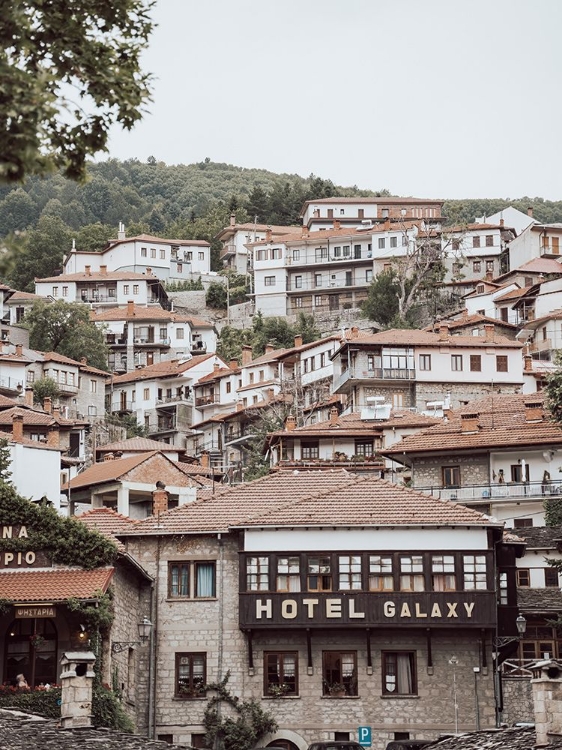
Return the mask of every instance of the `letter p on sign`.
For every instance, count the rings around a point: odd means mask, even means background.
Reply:
[[[359,726],[358,729],[358,738],[359,744],[365,747],[370,747],[372,743],[372,730],[370,726]]]

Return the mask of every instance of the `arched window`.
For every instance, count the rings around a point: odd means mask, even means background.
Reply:
[[[47,683],[54,684],[57,680],[57,632],[53,621],[49,619],[36,618],[14,620],[8,628],[5,639],[4,678],[5,682],[11,682],[20,674],[24,674],[29,685],[33,687]]]

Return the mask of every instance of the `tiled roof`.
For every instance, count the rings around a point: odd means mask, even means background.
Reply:
[[[17,399],[12,399],[7,397],[3,395],[0,395],[0,409],[4,409],[9,408],[16,406],[21,405]]]
[[[309,205],[324,204],[376,204],[403,205],[412,204],[416,205],[421,204],[442,204],[445,202],[441,199],[431,199],[395,196],[348,197],[337,197],[332,197],[317,199],[312,199],[305,202],[305,206]]]
[[[562,540],[562,526],[549,527],[534,526],[536,527],[525,527],[517,529],[517,535],[521,538],[526,541],[528,550],[535,549],[556,549],[558,545]]]
[[[445,346],[471,348],[487,347],[492,346],[505,348],[521,348],[522,343],[508,339],[494,331],[490,342],[484,336],[460,335],[451,335],[441,339],[439,333],[425,330],[411,329],[392,329],[349,340],[354,344],[359,343],[363,346],[376,345],[382,345],[395,346],[400,345],[425,346]]]
[[[24,408],[17,406],[0,411],[0,427],[12,426],[13,422],[13,416],[20,415],[23,417],[23,423],[24,427],[35,426],[44,426],[46,427],[58,424],[62,426],[72,426],[75,420],[68,420],[61,417],[55,419],[53,415],[46,412],[40,411],[34,409]]]
[[[467,314],[463,316],[452,319],[445,319],[437,322],[431,326],[428,326],[425,330],[430,330],[438,331],[440,324],[447,324],[450,329],[465,327],[468,327],[480,324],[492,324],[499,327],[504,327],[516,330],[520,327],[503,320],[493,318],[476,313],[472,314]]]
[[[0,571],[0,599],[16,602],[45,602],[64,601],[70,598],[84,599],[89,598],[95,598],[95,591],[106,591],[113,575],[114,568],[101,568],[90,570],[67,568],[19,570],[18,571],[6,570]]]
[[[500,729],[490,729],[471,732],[448,738],[426,746],[426,750],[534,750],[536,746],[536,735],[534,726],[526,727],[511,727]],[[562,741],[558,741],[548,745],[548,750],[562,750]]]
[[[547,417],[539,421],[526,421],[525,410],[525,402],[543,403],[543,396],[536,394],[500,394],[472,401],[466,406],[450,413],[448,421],[407,437],[391,448],[381,451],[385,454],[396,456],[406,453],[422,453],[430,451],[445,451],[484,448],[508,449],[518,446],[562,444],[562,429]],[[461,414],[478,414],[479,425],[477,431],[463,432],[461,426]]]
[[[401,525],[424,526],[497,526],[480,513],[459,504],[434,498],[429,495],[368,476],[359,476],[343,470],[313,471],[280,471],[254,481],[241,484],[174,509],[160,515],[139,521],[129,533],[138,534],[152,534],[155,530],[165,534],[225,531],[233,527],[270,526],[318,526],[383,527],[391,527]]]
[[[118,479],[157,452],[153,451],[132,456],[99,462],[92,465],[74,477],[61,488],[63,489],[77,489]]]
[[[39,450],[55,451],[62,452],[64,449],[60,447],[51,446],[44,442],[23,437],[17,443]],[[17,442],[13,438],[13,433],[0,430],[0,439],[4,439],[11,443]]]
[[[184,372],[213,357],[217,356],[213,353],[195,356],[188,360],[181,361],[177,360],[161,361],[161,362],[131,371],[122,375],[114,376],[112,380],[112,384],[117,384],[169,377],[179,376]]]
[[[15,291],[11,296],[9,302],[17,301],[30,300],[34,300],[45,299],[39,295],[33,293],[29,293],[21,291]]]
[[[512,299],[516,299],[527,294],[529,292],[529,288],[523,287],[524,288],[519,288],[509,291],[502,295],[498,296],[494,298],[494,302],[499,302],[506,301]]]
[[[97,452],[141,452],[158,451],[184,453],[185,449],[178,446],[171,445],[150,439],[141,437],[135,437],[102,445],[97,447]]]
[[[206,468],[197,464],[192,464],[181,461],[172,461],[173,464],[183,473],[188,476],[191,476],[195,478],[199,477],[203,480],[204,477],[210,477],[210,481],[212,484],[212,475],[215,473],[212,468]],[[209,482],[205,480],[205,484],[209,484]],[[217,474],[220,473],[217,469]]]
[[[517,590],[517,600],[519,608],[524,612],[545,613],[562,612],[562,592],[558,587],[538,588],[523,588],[519,587]]]
[[[365,237],[371,234],[393,231],[399,232],[418,226],[424,219],[418,219],[415,221],[400,222],[399,226],[392,226],[389,228],[382,224],[373,223],[373,225],[352,227],[348,226],[337,229],[328,229],[317,231],[310,231],[305,228],[301,228],[293,234],[288,234],[277,239],[279,243],[307,242],[320,243],[326,239],[357,237]],[[248,247],[266,244],[265,238],[251,243],[247,243]]]
[[[117,539],[116,534],[127,530],[133,526],[137,522],[130,518],[121,514],[110,508],[105,507],[90,510],[77,517],[77,520],[85,524],[88,528],[96,530],[113,541],[121,552],[125,550],[125,546]]]
[[[405,410],[392,410],[390,418],[386,420],[363,420],[359,413],[341,415],[336,418],[295,428],[291,430],[278,430],[271,435],[289,437],[293,435],[297,437],[304,434],[306,436],[315,435],[327,437],[332,435],[341,437],[359,435],[370,435],[381,432],[386,427],[427,427],[439,423],[440,419],[426,416]]]
[[[80,369],[106,377],[110,377],[110,373],[106,371],[94,367],[85,362],[78,361],[65,356],[57,352],[43,352],[44,361],[53,361],[64,364],[76,365]]]
[[[210,246],[210,242],[203,240],[197,240],[174,239],[162,238],[146,234],[142,234],[132,237],[127,237],[123,239],[110,239],[109,243],[112,247],[118,244],[129,242],[140,241],[173,245],[184,246]]]
[[[108,271],[104,273],[97,271],[91,271],[89,274],[83,271],[70,274],[63,274],[56,276],[40,278],[35,278],[35,283],[48,282],[87,282],[141,280],[159,282],[157,276],[128,271]]]
[[[231,375],[236,372],[239,372],[239,367],[233,370],[227,367],[225,368],[220,368],[200,378],[195,385],[195,386],[204,384],[209,382],[213,382],[217,380]]]

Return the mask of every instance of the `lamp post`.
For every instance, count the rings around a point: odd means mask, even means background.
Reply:
[[[458,658],[454,655],[449,659],[449,663],[453,668],[453,698],[454,712],[455,730],[455,734],[458,734],[459,719],[458,706],[457,692],[456,677],[456,667],[458,664]]]
[[[523,615],[519,614],[515,621],[517,634],[505,636],[495,636],[493,639],[493,644],[496,650],[494,654],[494,675],[496,708],[496,718],[497,726],[501,725],[501,715],[503,711],[503,696],[502,673],[500,669],[499,657],[500,655],[499,649],[511,643],[520,641],[526,631],[527,621]]]
[[[149,640],[152,628],[152,623],[149,618],[145,616],[142,621],[137,624],[139,639],[138,641],[128,641],[124,642],[116,641],[112,641],[111,646],[111,653],[119,653],[127,649],[136,645],[145,645]]]

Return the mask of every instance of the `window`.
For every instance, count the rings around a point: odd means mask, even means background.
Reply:
[[[322,274],[318,273],[315,273],[314,276],[314,283],[315,287],[319,287],[322,286]]]
[[[493,235],[487,235],[485,238],[485,243],[487,247],[492,247],[494,244],[494,239]]]
[[[400,591],[424,591],[425,589],[423,570],[423,559],[421,555],[400,556]]]
[[[133,284],[133,295],[138,295],[139,293],[139,285],[135,284],[134,286]]]
[[[249,372],[249,384],[253,384],[254,383],[254,379],[255,373],[253,372]]]
[[[470,355],[470,372],[481,372],[482,367],[481,366],[481,355]]]
[[[124,295],[128,295],[129,293],[129,286],[128,284],[124,284],[123,287],[123,291]]]
[[[371,283],[373,279],[373,270],[371,269],[367,269],[366,272],[366,283]]]
[[[417,692],[415,666],[415,652],[382,652],[382,662],[383,694],[388,695],[415,695]]]
[[[246,587],[247,591],[269,591],[269,562],[267,557],[263,556],[254,556],[246,558]]]
[[[345,213],[345,209],[341,208],[340,211],[340,216],[344,215]]]
[[[182,273],[183,271],[183,263],[179,262],[177,262],[177,271],[178,273]]]
[[[394,586],[392,556],[369,555],[369,591],[394,591]]]
[[[292,252],[292,259],[293,261],[297,261],[300,260],[300,250],[298,249],[294,249]]]
[[[559,587],[559,580],[558,571],[554,568],[549,567],[544,569],[545,587]]]
[[[316,307],[318,307],[322,305],[322,296],[320,295],[316,295],[314,298],[314,303]]]
[[[92,379],[91,381],[90,379],[90,392],[92,393],[96,393],[97,391],[97,381]]]
[[[319,248],[315,248],[315,262],[319,262],[328,258],[328,248],[326,247],[321,247]]]
[[[301,588],[300,577],[300,558],[297,556],[286,556],[277,558],[277,567],[276,590],[288,592],[300,592]]]
[[[185,259],[187,262],[191,262],[193,257],[193,253],[192,251],[188,251],[186,254]]]
[[[353,696],[358,694],[357,689],[357,679],[356,652],[325,651],[323,654],[323,695],[332,697]]]
[[[58,286],[53,286],[52,289],[52,295],[53,297],[57,297],[58,295]]]
[[[496,355],[496,368],[497,372],[508,372],[508,359],[507,355]]]
[[[378,248],[380,249],[384,249],[385,247],[385,239],[384,237],[382,238],[378,238]]]
[[[394,236],[390,238],[390,247],[392,248],[396,248],[397,246],[397,238],[398,237]]]
[[[455,560],[453,555],[432,555],[432,589],[435,591],[456,591]]]
[[[147,248],[145,247],[141,247],[141,257],[147,257]]]
[[[302,459],[319,459],[319,441],[303,441],[301,444],[301,455]],[[308,371],[308,360],[304,361],[305,368],[305,372]]]
[[[307,591],[332,591],[331,561],[329,556],[320,556],[318,557],[309,557],[307,563]]]
[[[265,371],[261,370],[260,372],[259,370],[259,381],[264,381],[265,379]]]
[[[205,255],[204,251],[199,251],[198,254],[198,260],[200,261],[204,261],[205,259]]]
[[[67,297],[68,295],[68,286],[63,286],[62,289],[62,295],[63,297]]]
[[[351,590],[362,590],[361,556],[355,555],[340,555],[338,560],[339,566],[339,589],[344,591]]]
[[[431,354],[423,354],[419,356],[419,367],[420,371],[431,371]]]
[[[302,308],[303,304],[303,298],[301,297],[295,297],[293,301],[293,306],[297,308]]]
[[[335,246],[333,249],[334,257],[337,258],[341,257],[342,253],[341,250],[341,246]]]
[[[225,386],[226,393],[231,393],[231,384],[230,382],[226,382],[226,388]]]
[[[112,287],[108,289],[108,297],[116,297],[116,288],[114,287]]]
[[[508,593],[507,572],[500,572],[498,580],[499,598],[499,604],[504,605],[508,605]]]
[[[494,261],[492,260],[487,260],[486,263],[486,272],[490,273],[491,271],[493,274],[494,268]]]
[[[344,245],[343,248],[343,257],[349,257],[350,255],[350,245]]]
[[[355,440],[355,455],[360,456],[370,457],[374,455],[374,449],[373,440],[364,440]]]
[[[354,244],[354,258],[356,259],[360,259],[361,257],[361,246],[360,244],[356,244],[355,246]]]
[[[257,395],[253,395],[252,398],[252,404],[254,405],[258,403],[258,397]]]
[[[397,392],[399,393],[393,393],[392,396],[392,404],[393,408],[402,408],[404,405],[404,395],[405,394]]]
[[[302,276],[298,275],[300,276],[295,276],[294,281],[294,288],[298,289],[301,288],[302,288]]]
[[[481,271],[481,261],[473,261],[473,272],[476,273],[480,273]]]
[[[159,253],[160,257],[160,259],[165,259],[165,251],[164,249],[160,249]]]
[[[276,278],[275,276],[265,276],[264,279],[264,285],[267,286],[275,286]]]
[[[442,469],[442,481],[443,487],[459,487],[461,479],[460,474],[460,466],[443,466]]]
[[[177,653],[176,658],[175,698],[188,699],[201,698],[205,697],[206,671],[206,654],[202,653]]]
[[[168,598],[214,598],[216,594],[215,579],[215,561],[189,561],[178,563],[170,563],[168,574]]]
[[[452,371],[463,371],[463,355],[457,355],[451,355],[451,367]]]
[[[528,569],[519,568],[516,572],[516,576],[517,586],[522,587],[530,587],[530,570]]]
[[[156,250],[155,248],[151,248],[150,255],[151,253],[151,258],[156,258]]]
[[[143,393],[143,398],[145,401],[150,399],[150,388],[144,388]]]
[[[474,236],[473,239],[473,248],[480,248],[480,236]]]
[[[298,656],[297,652],[266,652],[264,655],[264,695],[271,695],[275,697],[281,697],[285,695],[298,695]]]
[[[533,519],[531,518],[518,518],[514,519],[514,528],[525,528],[532,527],[533,525]]]
[[[179,339],[184,339],[184,328],[177,328],[176,331],[176,338]]]
[[[325,366],[326,362],[326,354],[327,353],[324,352],[320,353],[320,368],[322,368]]]
[[[464,590],[487,590],[486,558],[482,555],[463,555],[464,579]]]

